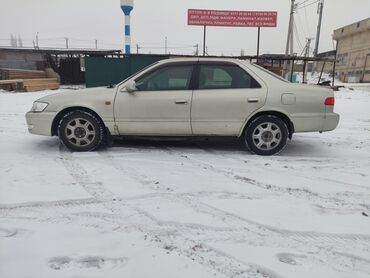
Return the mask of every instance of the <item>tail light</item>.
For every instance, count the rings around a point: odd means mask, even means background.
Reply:
[[[335,98],[333,97],[329,97],[325,99],[325,105],[328,106],[334,106],[335,102]]]

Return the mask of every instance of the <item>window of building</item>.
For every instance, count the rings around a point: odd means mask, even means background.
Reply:
[[[341,53],[343,54],[338,54],[337,61],[338,61],[337,64],[339,66],[344,66],[348,64],[348,53]]]

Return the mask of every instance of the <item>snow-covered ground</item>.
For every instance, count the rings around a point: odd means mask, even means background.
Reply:
[[[281,155],[273,157],[254,157],[233,141],[217,140],[159,142],[140,140],[120,141],[110,148],[91,153],[72,153],[61,146],[57,138],[40,137],[28,134],[24,116],[34,100],[51,92],[22,94],[0,92],[0,277],[9,278],[80,277],[176,278],[203,277],[336,277],[370,277],[370,216],[370,161],[370,92],[354,90],[343,90],[336,93],[337,100],[336,111],[341,114],[340,127],[332,133],[297,134]]]

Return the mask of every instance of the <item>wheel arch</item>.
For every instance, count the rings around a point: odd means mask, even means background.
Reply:
[[[73,107],[69,107],[65,108],[58,113],[55,117],[52,124],[51,129],[51,135],[54,136],[58,136],[58,128],[60,120],[68,113],[72,112],[73,111],[82,110],[88,112],[92,114],[99,119],[104,126],[104,130],[105,128],[106,132],[109,132],[104,122],[97,112],[89,108],[81,106],[71,106]]]
[[[242,130],[240,134],[239,133],[239,137],[243,135],[245,131],[248,127],[252,121],[253,121],[257,118],[264,115],[270,115],[278,117],[282,120],[284,121],[288,128],[289,134],[289,139],[291,139],[295,131],[294,124],[286,114],[280,111],[272,110],[268,110],[266,111],[260,111],[256,113],[248,119],[244,125]]]

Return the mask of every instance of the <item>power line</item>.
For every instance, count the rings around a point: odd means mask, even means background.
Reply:
[[[296,42],[297,40],[298,45],[301,50],[303,49],[303,46],[300,39],[298,29],[296,24],[294,20],[293,25],[294,23],[294,28],[293,28],[295,32]]]
[[[298,3],[297,6],[300,6],[310,1],[311,0],[305,0],[305,1]]]
[[[297,8],[297,10],[308,7],[316,3],[320,2],[320,0],[317,0],[313,2],[304,6],[300,7]]]
[[[305,37],[307,37],[307,33],[303,26],[303,24],[300,16],[298,12],[297,14],[298,22],[301,30]]]
[[[311,35],[311,31],[308,21],[307,10],[305,6],[304,8],[305,20],[309,35]]]

